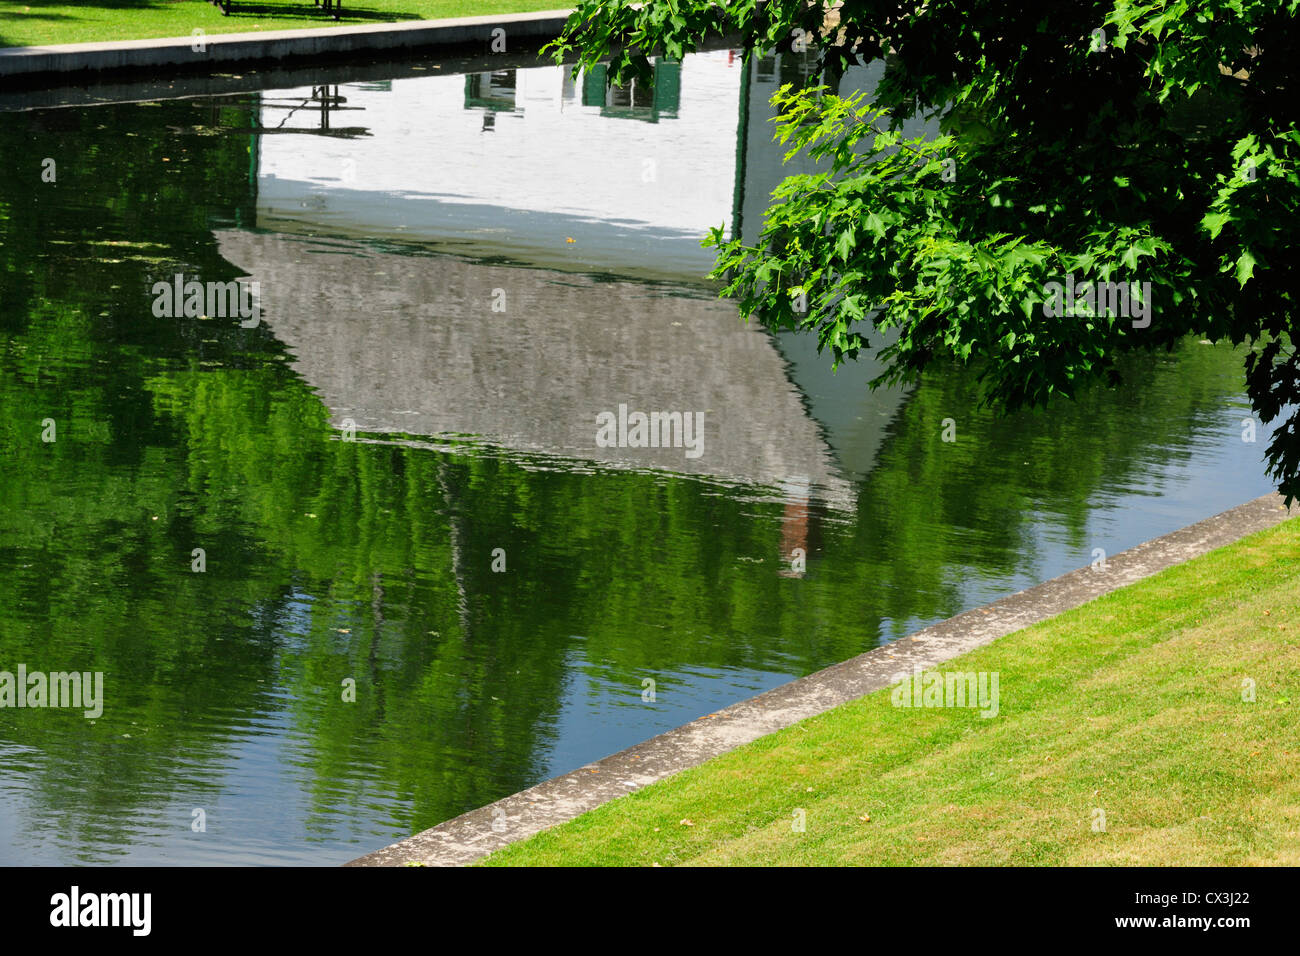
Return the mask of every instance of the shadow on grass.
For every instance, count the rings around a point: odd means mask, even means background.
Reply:
[[[0,23],[9,20],[20,20],[66,21],[82,19],[66,13],[9,12],[11,11],[0,10]]]
[[[234,2],[226,18],[233,21],[243,18],[262,18],[324,20],[334,21],[333,13],[314,4],[309,0],[300,0],[296,3],[250,3]],[[341,11],[337,22],[341,24],[349,22],[391,22],[416,19],[420,19],[424,16],[418,12],[376,11],[356,8],[345,5]]]
[[[103,10],[143,10],[148,9],[171,10],[178,9],[175,0],[87,0],[71,3],[66,0],[16,0],[6,5],[13,7],[38,8],[56,7],[74,9],[97,8]],[[6,16],[20,17],[31,14],[19,13],[6,14]]]
[[[7,20],[67,21],[85,19],[80,14],[93,10],[108,12],[116,11],[131,12],[153,11],[171,13],[183,19],[186,7],[194,7],[200,2],[218,11],[220,7],[205,0],[193,0],[182,5],[175,0],[83,0],[73,3],[62,0],[22,0],[21,10],[18,3],[4,4],[11,9],[0,8],[0,23]],[[244,18],[267,18],[312,20],[333,19],[333,14],[310,0],[286,0],[277,3],[233,1],[227,18],[233,21]],[[338,22],[389,22],[420,19],[425,15],[417,11],[376,11],[344,1]],[[0,46],[5,42],[0,35]]]
[[[97,36],[72,36],[34,40],[18,40],[4,30],[8,24],[42,22],[59,32],[78,29],[73,24],[82,21],[98,19],[102,26],[104,15],[121,14],[120,24],[132,13],[164,14],[177,21],[176,35],[189,33],[192,26],[192,11],[205,8],[219,14],[220,7],[205,0],[88,0],[77,3],[59,2],[55,0],[24,0],[0,5],[0,48],[35,44],[80,42],[101,38]],[[278,2],[241,2],[234,0],[231,11],[221,21],[230,32],[251,31],[255,22],[261,20],[299,21],[304,25],[355,25],[420,20],[428,15],[419,11],[375,10],[345,2],[338,18],[311,0],[282,0]],[[128,33],[120,39],[135,39]]]

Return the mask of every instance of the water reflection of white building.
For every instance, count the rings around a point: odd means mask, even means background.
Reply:
[[[341,87],[347,126],[366,130],[368,135],[332,137],[263,136],[258,164],[258,223],[310,218],[345,235],[426,239],[473,244],[477,255],[493,250],[561,267],[620,272],[647,267],[654,274],[700,276],[711,266],[712,254],[697,242],[711,226],[732,227],[742,61],[727,51],[692,56],[680,64],[656,63],[654,87],[609,88],[600,70],[574,79],[568,67],[555,66],[477,74],[423,77]],[[313,128],[319,121],[315,109],[290,111],[295,103],[311,101],[312,89],[276,92],[261,125],[278,129]]]
[[[224,257],[261,281],[263,314],[340,425],[349,418],[363,431],[472,436],[541,461],[548,455],[613,467],[650,468],[759,486],[798,512],[809,495],[841,508],[853,506],[849,478],[868,469],[902,393],[870,393],[864,386],[874,368],[847,366],[834,376],[808,336],[772,335],[738,317],[702,280],[714,257],[698,240],[712,225],[754,236],[769,194],[783,174],[766,100],[792,67],[777,58],[747,61],[726,50],[657,65],[653,85],[611,89],[598,71],[574,78],[567,68],[552,67],[356,84],[337,88],[332,136],[260,136],[255,233],[233,230],[218,236]],[[594,416],[625,401],[631,408],[706,412],[708,449],[701,457],[596,446]],[[318,132],[309,105],[320,93],[306,88],[265,96],[261,127]],[[504,314],[491,311],[498,289],[509,303]]]

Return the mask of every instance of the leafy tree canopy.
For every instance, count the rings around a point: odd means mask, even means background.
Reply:
[[[1288,266],[1297,206],[1297,10],[1300,0],[842,0],[734,0],[724,5],[695,0],[582,0],[551,51],[583,68],[608,59],[619,82],[645,71],[650,53],[679,57],[722,34],[760,52],[804,43],[819,55],[829,86],[779,90],[777,137],[820,161],[815,173],[787,177],[776,190],[761,233],[751,245],[716,231],[705,241],[721,249],[715,273],[746,317],[757,316],[773,327],[813,330],[836,362],[884,342],[887,367],[875,384],[911,380],[937,362],[957,361],[978,373],[984,399],[1001,408],[1038,406],[1099,379],[1114,383],[1123,352],[1171,347],[1188,335],[1247,344],[1247,393],[1260,419],[1279,423],[1268,449],[1269,471],[1289,500],[1300,494],[1300,361],[1293,343],[1296,288]],[[847,64],[885,58],[885,76],[874,92],[839,95],[838,80]],[[940,135],[905,138],[902,121],[937,117]]]

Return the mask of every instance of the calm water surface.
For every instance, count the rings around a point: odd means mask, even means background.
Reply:
[[[0,670],[102,671],[107,703],[96,721],[67,710],[0,709],[0,863],[335,864],[921,627],[1268,492],[1259,441],[1243,444],[1240,356],[1192,340],[1174,355],[1132,360],[1123,386],[1044,413],[997,420],[977,407],[974,383],[961,373],[935,374],[911,391],[867,392],[873,359],[832,372],[809,340],[746,326],[701,278],[711,260],[697,239],[711,225],[752,236],[781,164],[769,137],[767,94],[807,74],[801,60],[750,61],[724,50],[657,67],[653,86],[608,92],[599,73],[573,81],[559,67],[445,75],[434,65],[395,78],[233,95],[0,112]],[[176,276],[260,284],[260,319],[155,316],[152,287]],[[703,413],[702,450],[598,447],[596,415],[628,409]],[[42,182],[43,158],[56,161],[57,181]],[[945,418],[956,421],[957,442],[940,440]]]

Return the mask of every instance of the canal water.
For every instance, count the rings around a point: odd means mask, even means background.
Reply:
[[[1191,339],[1173,354],[1130,359],[1122,385],[1040,413],[998,418],[981,409],[969,375],[939,370],[911,389],[869,392],[873,356],[834,372],[809,339],[745,324],[704,278],[712,257],[698,239],[712,225],[752,239],[782,168],[766,98],[782,83],[808,81],[803,58],[744,59],[727,49],[655,66],[654,83],[609,90],[599,69],[574,80],[562,67],[408,65],[393,75],[178,99],[149,89],[117,102],[0,111],[0,671],[102,673],[102,710],[0,707],[0,863],[337,864],[789,680],[1265,493],[1264,428],[1248,443],[1240,354]],[[248,314],[161,301],[180,282],[247,284]],[[666,447],[637,447],[638,415],[656,413]]]

